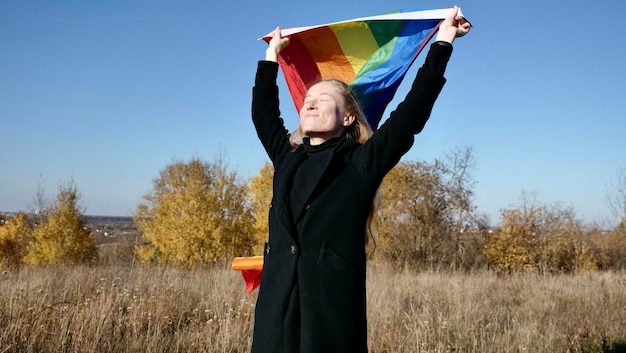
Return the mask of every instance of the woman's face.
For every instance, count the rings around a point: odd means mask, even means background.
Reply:
[[[354,119],[354,115],[347,115],[344,110],[344,100],[337,86],[333,83],[329,81],[323,81],[316,84],[309,89],[305,97],[303,106],[300,111],[300,126],[304,134],[311,138],[311,144],[317,144],[325,141],[331,138],[341,136],[347,126],[351,124]]]

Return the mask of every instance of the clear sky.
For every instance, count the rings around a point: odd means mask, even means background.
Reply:
[[[220,151],[224,152],[231,168],[245,178],[255,175],[267,159],[250,122],[251,89],[258,60],[264,57],[265,43],[256,39],[276,28],[321,24],[405,8],[446,8],[458,3],[475,27],[467,37],[457,40],[446,74],[448,79],[429,122],[404,160],[431,162],[458,147],[471,146],[477,159],[475,201],[479,211],[490,216],[492,225],[499,221],[500,209],[517,207],[522,192],[535,192],[540,202],[573,207],[580,219],[605,223],[612,215],[605,202],[608,184],[626,164],[626,89],[626,44],[623,20],[626,2],[620,0],[576,1],[553,0],[500,1],[492,0],[448,2],[429,0],[344,1],[328,0],[302,2],[290,0],[168,1],[155,0],[67,1],[2,0],[0,8],[0,211],[25,211],[32,209],[38,184],[52,200],[61,185],[72,179],[81,193],[86,215],[133,215],[142,195],[152,189],[152,181],[172,160],[196,157],[210,161]],[[280,76],[282,113],[291,129],[297,125],[297,115]],[[408,88],[409,79],[405,81],[389,108],[395,107]],[[424,57],[418,58],[407,78],[413,78]]]

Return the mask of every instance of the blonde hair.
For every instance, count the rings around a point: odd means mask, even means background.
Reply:
[[[344,104],[344,112],[355,116],[354,122],[344,130],[344,137],[360,144],[364,144],[374,133],[372,129],[364,115],[354,91],[350,86],[341,80],[333,79],[329,79],[316,82],[315,84],[322,82],[330,82],[336,87],[343,98]],[[381,202],[381,193],[379,188],[376,192],[367,218],[365,231],[366,243],[371,238],[375,249],[378,242],[377,237],[374,231],[374,220]],[[299,145],[306,136],[303,132],[299,124],[296,129],[289,137],[290,144],[295,148]]]

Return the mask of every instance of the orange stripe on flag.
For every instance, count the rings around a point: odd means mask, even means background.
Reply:
[[[263,266],[264,260],[264,256],[253,256],[251,257],[235,257],[232,262],[232,269],[235,270],[240,271],[242,275],[246,285],[246,292],[250,293],[256,288],[260,285]]]
[[[351,64],[343,53],[342,49],[333,32],[329,27],[322,27],[311,31],[299,33],[300,39],[313,59],[316,63],[323,79],[338,79],[347,82],[351,82],[354,78],[356,74]]]
[[[245,270],[262,270],[263,266],[263,256],[253,256],[251,257],[235,257],[232,262],[232,269],[240,271]]]

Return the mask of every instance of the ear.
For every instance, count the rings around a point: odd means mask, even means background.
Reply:
[[[343,120],[343,126],[347,127],[348,126],[352,125],[352,124],[356,118],[354,114],[345,114]]]

